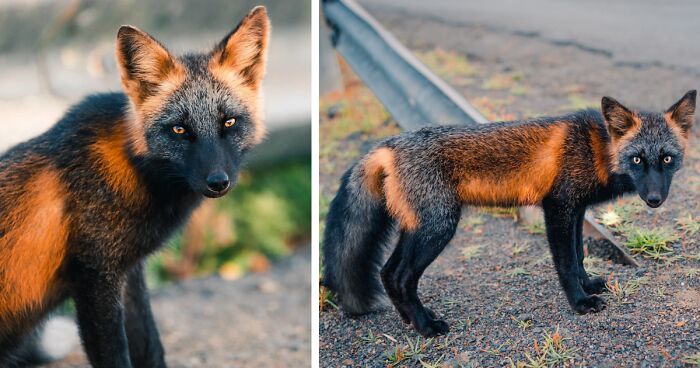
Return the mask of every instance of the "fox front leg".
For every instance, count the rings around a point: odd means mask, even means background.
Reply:
[[[124,277],[92,268],[79,266],[74,270],[76,275],[80,275],[78,280],[75,280],[74,298],[77,312],[77,318],[81,337],[85,351],[92,366],[98,368],[132,368],[130,359],[121,298],[121,292],[124,285]]]
[[[125,315],[125,322],[131,360],[135,367],[142,367],[165,368],[164,351],[154,319],[151,310],[148,292],[143,275],[143,266],[140,264],[130,271],[128,275],[126,287],[124,293]]]
[[[583,261],[585,257],[584,251],[583,230],[583,226],[585,219],[585,207],[577,214],[576,232],[575,236],[576,248],[579,270],[579,279],[585,292],[589,294],[599,294],[606,290],[606,281],[601,277],[595,277],[591,278],[587,273],[584,266]]]
[[[561,284],[565,292],[568,302],[575,311],[581,314],[601,311],[606,307],[603,299],[597,296],[588,294],[583,288],[580,278],[581,272],[576,247],[577,228],[578,224],[577,218],[578,212],[566,204],[552,199],[546,199],[543,203],[547,236],[556,270]]]

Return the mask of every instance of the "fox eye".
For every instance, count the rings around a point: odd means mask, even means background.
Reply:
[[[663,162],[667,164],[670,164],[672,161],[672,156],[666,156],[663,158]]]
[[[172,131],[176,134],[181,135],[186,133],[186,128],[185,128],[182,126],[176,125],[172,127]]]
[[[634,156],[632,160],[633,160],[633,163],[639,165],[641,162],[641,158],[638,156]]]
[[[236,121],[236,118],[230,118],[224,122],[224,126],[225,128],[229,128],[235,125]]]

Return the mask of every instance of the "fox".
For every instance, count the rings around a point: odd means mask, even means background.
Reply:
[[[90,364],[95,367],[166,367],[165,355],[151,308],[143,273],[145,259],[165,243],[205,198],[220,198],[234,188],[244,155],[264,139],[261,83],[265,73],[267,47],[271,24],[264,6],[253,8],[232,31],[207,52],[174,55],[149,34],[128,24],[119,28],[116,39],[116,57],[123,91],[90,95],[69,109],[65,115],[45,133],[9,149],[0,158],[0,367],[11,367],[42,363],[54,358],[41,343],[42,327],[54,310],[67,299],[74,301],[78,332]]]
[[[696,90],[691,90],[663,113],[632,110],[611,97],[602,97],[600,109],[587,109],[556,117],[546,117],[473,126],[432,126],[390,137],[380,142],[345,172],[327,215],[322,249],[324,270],[321,284],[333,292],[339,300],[342,310],[351,316],[380,310],[392,303],[402,320],[423,336],[430,337],[447,333],[450,326],[420,301],[417,291],[419,279],[454,236],[463,206],[540,206],[543,210],[547,237],[556,272],[570,307],[579,314],[599,312],[605,308],[605,300],[599,296],[607,287],[604,278],[589,276],[585,270],[582,228],[586,207],[636,192],[649,207],[657,208],[666,200],[674,174],[681,168],[694,120]],[[396,245],[386,261],[384,254],[394,239]]]

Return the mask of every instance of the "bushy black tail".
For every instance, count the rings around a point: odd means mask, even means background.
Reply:
[[[378,274],[384,259],[385,245],[392,232],[393,222],[382,199],[373,198],[364,186],[361,177],[361,169],[358,164],[346,172],[342,179],[338,192],[331,204],[327,218],[322,251],[323,255],[324,276],[323,285],[335,292],[344,311],[351,314],[363,314],[388,306],[386,295]]]

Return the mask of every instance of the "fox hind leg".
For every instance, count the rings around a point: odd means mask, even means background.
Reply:
[[[443,209],[432,211],[421,217],[429,220],[424,222],[413,232],[403,231],[398,245],[382,270],[382,280],[386,291],[404,321],[410,322],[419,333],[425,336],[434,336],[448,332],[449,328],[446,322],[437,319],[435,313],[423,305],[418,297],[417,290],[419,280],[425,270],[438,256],[453,237],[460,217],[460,207],[456,206],[449,213]]]

